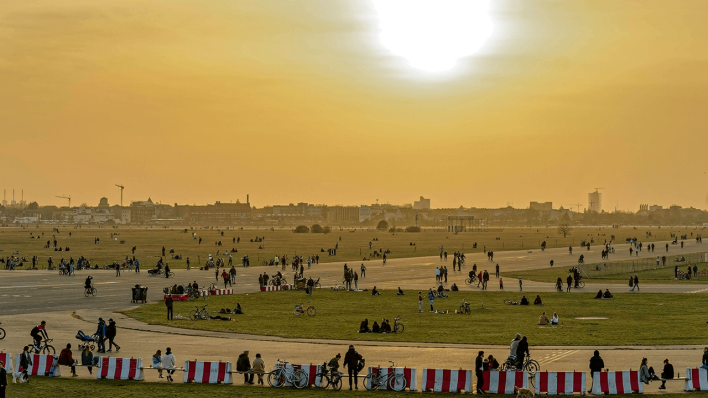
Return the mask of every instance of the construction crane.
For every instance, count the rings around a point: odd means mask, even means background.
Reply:
[[[580,203],[575,203],[571,204],[565,204],[563,205],[567,205],[571,207],[571,211],[572,211],[572,207],[576,206],[576,212],[579,213],[579,208],[583,205]]]
[[[68,204],[70,209],[71,207],[71,197],[70,195],[68,196],[55,196],[58,198],[68,199]]]
[[[121,195],[120,202],[121,208],[123,205],[123,193],[124,187],[123,185],[115,184],[116,186],[120,188]]]

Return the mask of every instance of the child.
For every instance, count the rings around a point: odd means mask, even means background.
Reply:
[[[504,290],[503,283],[503,281],[501,277],[500,278],[499,280],[500,290]]]

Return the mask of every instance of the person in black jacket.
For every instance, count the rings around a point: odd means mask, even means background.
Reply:
[[[530,355],[528,342],[526,336],[523,336],[517,347],[517,369],[523,369],[524,364],[525,356]]]
[[[363,359],[363,358],[360,354],[356,352],[354,346],[350,344],[349,349],[345,355],[343,367],[348,368],[349,382],[349,390],[352,390],[352,375],[354,378],[354,383],[355,389],[359,389],[357,384],[358,380],[358,367],[359,361]]]
[[[477,395],[482,395],[486,393],[482,390],[484,382],[484,374],[483,370],[484,362],[484,351],[479,351],[478,355],[475,361],[475,373],[477,380]]]
[[[594,373],[597,372],[601,372],[604,367],[604,362],[600,356],[598,350],[594,350],[594,355],[595,356],[591,357],[589,367],[591,372],[591,376],[594,380]]]
[[[108,352],[112,351],[112,347],[115,346],[117,353],[120,349],[120,346],[115,343],[114,342],[117,332],[116,322],[111,318],[110,320],[109,318],[109,323],[106,329],[106,336],[109,341],[109,347]]]
[[[8,383],[7,382],[7,373],[4,367],[4,363],[0,360],[0,398],[4,398],[5,396],[5,391]]]
[[[664,361],[664,367],[661,374],[662,384],[659,388],[660,389],[666,389],[665,384],[667,379],[673,379],[674,377],[674,369],[672,364],[670,363],[668,358],[667,357]]]

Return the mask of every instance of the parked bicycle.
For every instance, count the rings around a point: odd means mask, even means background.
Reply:
[[[389,388],[394,391],[403,391],[407,386],[407,381],[402,374],[396,374],[394,370],[390,370],[384,374],[380,366],[379,366],[364,378],[364,387],[368,390],[385,389]],[[390,368],[395,368],[395,364],[392,360],[388,362],[391,364]]]
[[[346,290],[346,287],[341,285],[335,285],[330,288],[334,291],[342,291]]]
[[[6,335],[6,333],[4,329],[2,328],[0,328],[0,340],[4,339]],[[0,323],[1,325],[1,321]]]
[[[305,309],[302,302],[294,307],[293,312],[296,315],[301,315],[305,313],[310,316],[315,316],[317,311],[316,310],[311,304],[311,301],[308,301],[308,305]]]
[[[463,303],[460,305],[460,310],[459,308],[460,313],[465,314],[471,314],[471,311],[469,303],[465,300],[467,299],[464,299],[459,302]]]
[[[191,311],[190,315],[190,319],[195,320],[203,319],[204,320],[209,320],[210,318],[208,312],[206,308],[209,305],[203,305],[200,310],[199,306],[195,306],[195,310]]]
[[[92,296],[96,296],[97,291],[95,287],[92,284],[91,286],[87,288],[85,286],[85,292],[84,290],[85,297]]]
[[[449,297],[447,292],[444,290],[440,291],[434,290],[435,296],[437,298],[447,298]]]
[[[394,320],[393,332],[396,333],[402,333],[404,330],[404,325],[398,322],[400,320],[400,316],[397,316]]]
[[[327,389],[331,385],[333,390],[338,391],[340,390],[342,386],[341,374],[333,369],[327,369],[327,364],[325,361],[320,367],[320,372],[316,376],[316,381],[319,377],[319,383],[316,383],[316,387],[323,389]]]
[[[519,369],[517,361],[516,356],[510,356],[500,367],[502,371],[518,370],[523,370],[528,372],[530,376],[534,376],[536,372],[540,371],[540,364],[535,360],[531,359],[530,355],[526,357],[526,358],[521,369]]]
[[[301,389],[308,386],[308,376],[303,370],[299,369],[295,370],[291,367],[287,367],[288,362],[282,361],[278,359],[275,370],[269,373],[267,381],[270,386],[278,388],[283,386],[288,383],[297,388]]]
[[[34,346],[34,341],[28,345],[30,354],[31,353],[50,355],[55,355],[55,350],[53,346],[48,344],[54,340],[52,339],[45,339],[39,347]]]

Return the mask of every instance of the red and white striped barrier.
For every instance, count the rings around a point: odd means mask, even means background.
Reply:
[[[230,362],[214,362],[192,361],[186,361],[185,364],[184,379],[184,383],[193,382],[202,384],[217,384],[215,383],[229,384],[233,383],[231,371],[231,366]]]
[[[233,289],[217,289],[215,290],[211,290],[210,293],[212,295],[229,295],[233,294]]]
[[[586,378],[586,372],[539,372],[535,374],[536,394],[545,393],[548,395],[571,395],[575,393],[585,394]]]
[[[264,286],[260,287],[261,291],[273,291],[288,290],[292,290],[294,289],[294,285],[282,285],[280,286]]]
[[[175,301],[188,301],[188,294],[172,294],[172,299]],[[164,299],[167,299],[168,295],[164,295]]]
[[[4,367],[7,371],[8,373],[12,373],[12,354],[6,353],[2,352],[4,353],[0,353],[0,361],[2,361],[4,365]]]
[[[640,382],[639,371],[612,371],[608,372],[595,372],[593,377],[592,394],[597,395],[604,393],[612,395],[619,394],[629,394],[635,391],[643,394],[643,384]]]
[[[58,356],[52,355],[47,355],[31,354],[31,359],[32,363],[27,370],[28,375],[33,376],[60,376],[60,369],[58,365]],[[21,354],[16,354],[16,362],[18,365],[18,372],[22,372],[25,370],[20,366],[19,366]]]
[[[470,392],[472,383],[472,372],[469,370],[429,369],[423,369],[422,374],[422,391],[432,390],[434,392]]]
[[[96,374],[97,379],[120,380],[134,380],[139,381],[144,380],[142,369],[142,362],[141,358],[127,358],[105,357],[98,357],[98,370]]]
[[[287,364],[284,368],[288,371],[292,371],[300,369],[306,373],[308,378],[308,386],[314,385],[318,386],[321,378],[317,376],[320,371],[320,365],[304,364],[305,365],[291,364]],[[281,368],[284,366],[281,364],[276,364],[275,368]],[[285,386],[291,386],[291,383],[286,382]]]
[[[702,391],[708,390],[708,370],[700,368],[690,369],[692,368],[687,368],[686,371],[685,391],[701,390]]]
[[[528,388],[528,372],[516,371],[485,371],[483,373],[484,381],[481,389],[491,394],[515,394],[515,388]]]
[[[397,375],[403,375],[406,380],[407,384],[407,388],[411,391],[416,391],[417,387],[417,376],[416,369],[410,368],[402,368],[398,367],[394,368],[386,368],[382,367],[381,370],[382,373],[387,373],[393,371]],[[368,367],[368,374],[373,374],[377,373],[377,368],[373,367]],[[389,389],[389,385],[387,383],[386,387],[387,391]]]

